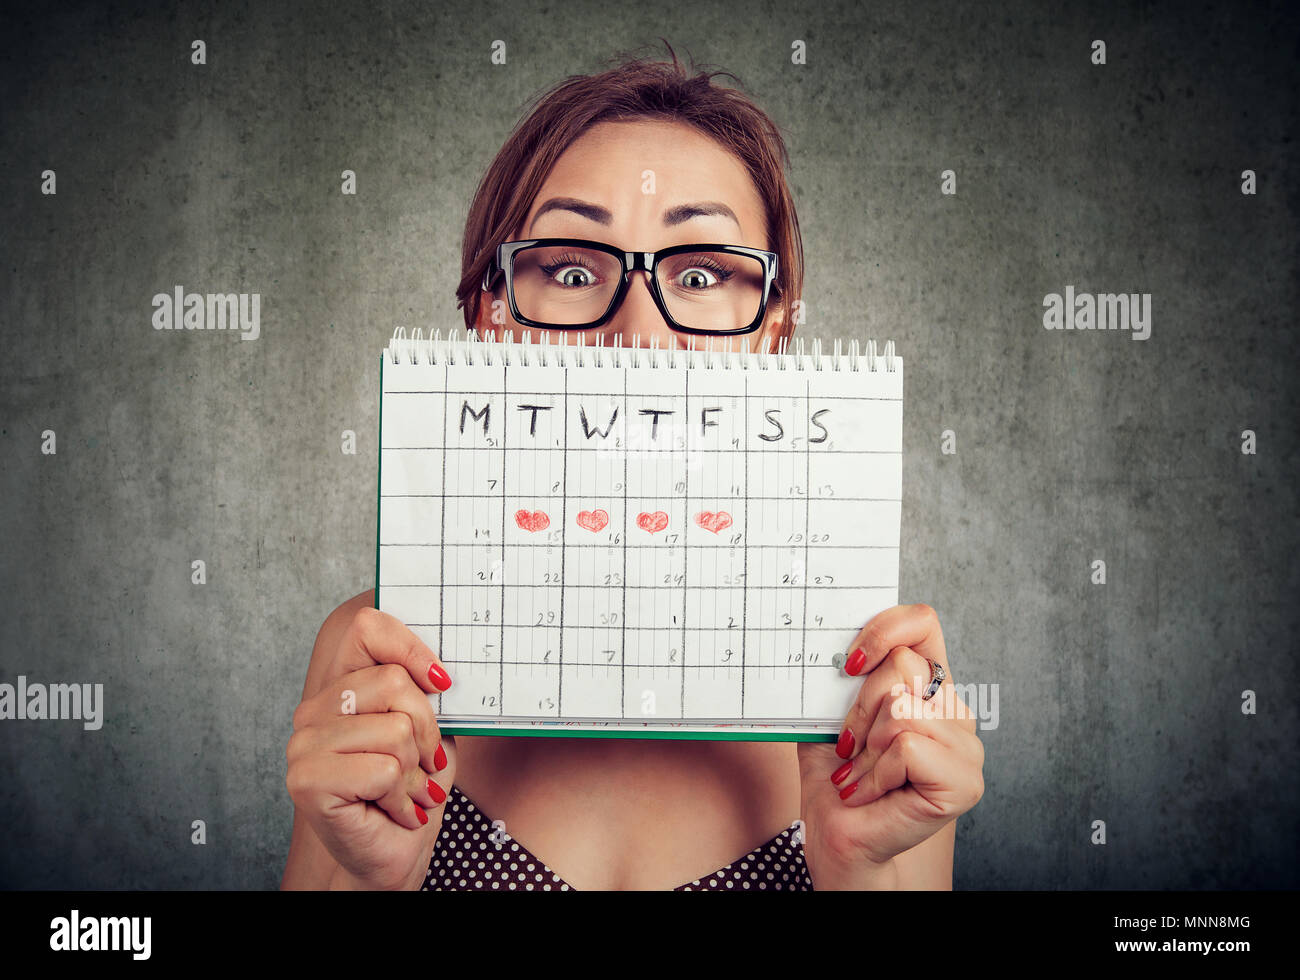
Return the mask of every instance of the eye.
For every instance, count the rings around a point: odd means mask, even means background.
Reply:
[[[567,266],[562,271],[559,280],[564,286],[579,287],[591,284],[591,275],[590,271],[580,266]],[[554,272],[550,277],[555,278]]]
[[[565,288],[582,288],[594,285],[598,282],[598,275],[581,258],[572,256],[561,256],[553,263],[540,265],[540,269],[548,279]]]
[[[674,275],[674,284],[688,291],[705,291],[725,284],[734,275],[734,270],[721,262],[714,256],[707,254],[698,254],[693,256],[683,256],[684,263]]]
[[[714,284],[718,281],[715,276],[706,269],[695,267],[685,271],[681,278],[682,285],[692,289],[706,288]]]

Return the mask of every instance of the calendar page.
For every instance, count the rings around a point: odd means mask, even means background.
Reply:
[[[448,692],[430,696],[445,733],[834,740],[862,681],[842,671],[849,645],[870,616],[897,603],[901,512],[903,359],[887,354],[754,354],[395,339],[382,358],[377,607],[398,618],[439,654],[455,684]]]

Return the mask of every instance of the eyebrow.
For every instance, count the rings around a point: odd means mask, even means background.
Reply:
[[[548,200],[539,208],[530,223],[529,235],[533,226],[541,216],[552,210],[566,210],[603,225],[610,225],[613,216],[609,210],[601,206],[573,198],[557,197]],[[664,213],[663,224],[669,228],[696,217],[707,216],[720,216],[730,219],[739,229],[740,224],[731,208],[720,202],[699,202],[675,206]]]

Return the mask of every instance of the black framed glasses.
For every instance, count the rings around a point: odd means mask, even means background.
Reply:
[[[498,277],[504,273],[508,301],[513,318],[522,325],[540,329],[573,330],[600,327],[615,315],[627,293],[632,271],[644,270],[649,274],[650,292],[660,312],[672,328],[685,333],[719,335],[750,333],[761,326],[778,272],[778,258],[775,253],[741,246],[717,244],[692,244],[673,246],[654,252],[628,252],[605,243],[571,238],[545,238],[501,243],[483,278],[482,289],[490,293]]]

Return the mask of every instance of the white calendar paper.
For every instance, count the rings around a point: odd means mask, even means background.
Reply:
[[[447,693],[430,697],[447,733],[834,740],[861,683],[841,670],[849,645],[870,616],[898,602],[902,447],[902,359],[887,353],[775,355],[395,339],[382,359],[377,603],[438,651],[455,683]]]

